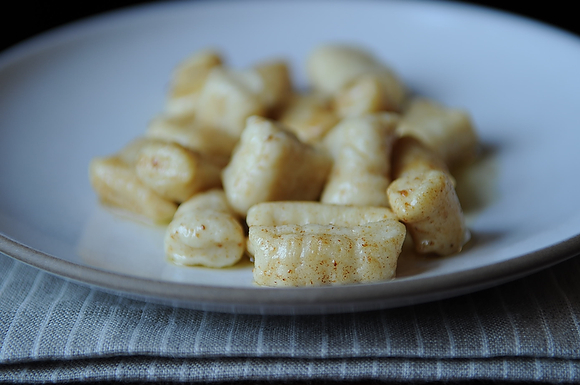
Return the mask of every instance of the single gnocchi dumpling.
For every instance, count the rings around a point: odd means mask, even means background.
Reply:
[[[135,167],[137,175],[141,181],[164,198],[177,202],[182,202],[202,191],[221,186],[221,167],[199,153],[186,148],[176,143],[168,142],[155,142],[146,144],[140,150]]]
[[[303,142],[313,144],[321,140],[328,131],[339,122],[339,118],[333,110],[328,100],[320,95],[314,94],[297,94],[292,97],[280,116],[279,121],[283,124],[299,138]]]
[[[248,248],[255,260],[254,279],[257,284],[268,286],[313,286],[339,284],[376,282],[393,278],[406,233],[405,226],[396,220],[388,208],[365,208],[329,205],[306,202],[276,202],[254,206],[248,215],[249,233]],[[290,209],[304,209],[305,213],[291,214]],[[323,223],[330,219],[330,223]]]
[[[398,115],[390,113],[372,114],[359,117],[344,119],[328,133],[323,142],[327,150],[333,157],[334,163],[327,182],[322,194],[321,202],[326,203],[349,205],[372,206],[388,206],[388,200],[385,192],[390,182],[390,159],[392,144],[395,139],[395,130],[398,119]]]
[[[259,76],[262,82],[262,87],[258,94],[268,110],[269,114],[275,113],[285,105],[291,95],[292,88],[292,84],[290,76],[290,71],[287,64],[283,61],[272,61],[258,64],[253,68]]]
[[[379,77],[375,75],[361,75],[346,85],[334,95],[333,100],[334,109],[341,118],[361,116],[366,114],[375,113],[383,111],[398,111],[399,105],[393,105]]]
[[[447,108],[439,104],[424,98],[417,98],[412,101],[403,115],[397,131],[400,136],[413,136],[438,154],[451,169],[476,157],[478,149],[478,138],[469,116],[466,112],[460,110]]]
[[[165,116],[159,116],[151,120],[145,135],[148,138],[158,139],[168,142],[174,142],[184,147],[198,152],[212,158],[215,163],[226,165],[237,142],[238,138],[233,136],[227,132],[206,125],[202,125],[194,119],[188,118],[180,118]]]
[[[142,139],[138,139],[127,146],[114,156],[95,158],[91,161],[89,168],[89,178],[93,188],[103,203],[123,209],[156,222],[170,222],[178,206],[170,200],[163,197],[140,180],[136,173],[135,166],[141,149],[152,141]]]
[[[392,70],[378,60],[368,52],[356,47],[344,45],[325,45],[315,49],[308,59],[307,66],[308,75],[315,89],[328,95],[336,95],[345,87],[350,86],[362,76],[373,76],[380,85],[384,106],[392,111],[399,111],[406,99],[406,90],[403,84]]]
[[[250,116],[255,115],[264,116],[267,112],[267,106],[261,94],[264,88],[263,79],[256,70],[237,71],[215,68],[209,75],[200,94],[196,109],[196,118],[201,124],[218,128],[227,132],[234,137],[238,138],[244,128],[246,119]]]
[[[222,190],[211,190],[197,195],[180,205],[173,219],[167,228],[164,242],[166,256],[170,262],[180,265],[198,265],[216,268],[230,266],[239,261],[245,252],[245,236],[243,227],[228,205],[225,195]]]
[[[246,221],[249,226],[274,226],[294,224],[302,225],[309,224],[332,225],[342,227],[347,227],[361,225],[372,222],[376,222],[393,219],[397,221],[397,217],[389,208],[383,207],[361,206],[346,206],[326,204],[322,204],[318,202],[302,202],[283,201],[279,202],[266,202],[257,204],[251,207],[247,214]]]
[[[260,63],[253,68],[242,71],[237,71],[221,68],[214,69],[209,75],[200,94],[196,107],[196,118],[201,124],[211,126],[226,131],[234,137],[238,138],[245,125],[246,120],[250,115],[266,116],[281,108],[286,103],[291,91],[291,83],[289,71],[286,63],[279,61]]]
[[[392,172],[393,180],[402,177],[410,173],[415,174],[432,170],[438,170],[447,174],[451,179],[455,187],[455,180],[444,161],[439,155],[415,138],[411,136],[398,137],[393,146],[392,157]]]
[[[253,116],[248,119],[246,127],[227,167],[223,170],[222,177],[223,186],[230,205],[238,214],[245,216],[249,208],[255,204],[268,201],[297,200],[317,200],[321,192],[331,166],[331,161],[325,153],[316,150],[310,146],[299,141],[293,134],[274,122],[258,116]]]
[[[222,59],[218,52],[211,50],[202,50],[192,55],[179,64],[174,70],[171,83],[169,95],[166,105],[166,113],[171,116],[176,117],[193,117],[195,112],[200,93],[210,72],[214,68],[222,66]]]
[[[422,253],[434,253],[445,256],[459,252],[469,239],[469,233],[465,225],[462,209],[451,179],[446,173],[438,170],[431,170],[424,172],[409,173],[391,183],[387,191],[390,204],[392,209],[399,219],[406,224],[409,232],[413,240],[416,251]]]

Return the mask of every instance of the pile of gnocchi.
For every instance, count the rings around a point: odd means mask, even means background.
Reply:
[[[257,284],[267,286],[306,286],[378,282],[394,278],[399,256],[406,238],[412,242],[416,251],[444,256],[460,252],[469,237],[451,169],[471,161],[478,152],[478,137],[468,114],[423,98],[412,97],[393,71],[373,55],[357,47],[342,45],[323,45],[314,50],[306,61],[311,90],[302,93],[293,87],[289,67],[284,61],[263,62],[245,70],[228,69],[219,53],[207,49],[194,54],[175,68],[164,112],[152,119],[144,135],[112,156],[93,158],[89,168],[90,182],[102,202],[167,225],[164,246],[167,260],[178,265],[220,268],[234,265],[247,253],[254,262],[253,277]]]

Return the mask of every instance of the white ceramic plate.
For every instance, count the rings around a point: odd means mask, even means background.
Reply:
[[[580,132],[580,40],[574,36],[528,20],[472,6],[428,1],[398,1],[220,2],[163,3],[131,9],[80,22],[36,38],[4,53],[0,58],[0,252],[57,275],[123,295],[202,309],[238,312],[307,313],[362,310],[398,306],[452,296],[504,282],[559,262],[580,250],[579,152]],[[191,52],[209,46],[222,49],[232,66],[241,67],[276,56],[290,59],[297,84],[305,85],[303,62],[314,46],[328,42],[346,42],[364,45],[390,64],[416,92],[471,111],[487,153],[472,175],[477,184],[462,184],[474,239],[461,254],[446,258],[402,258],[398,279],[383,283],[337,287],[282,289],[263,288],[253,285],[249,262],[229,269],[179,268],[165,263],[162,247],[163,229],[145,226],[119,216],[99,206],[87,179],[87,165],[92,157],[112,153],[143,132],[149,119],[161,110],[170,72],[176,63]]]

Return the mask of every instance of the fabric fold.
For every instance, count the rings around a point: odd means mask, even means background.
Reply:
[[[255,381],[273,381],[280,383],[291,381],[389,381],[398,382],[449,381],[516,381],[520,383],[573,383],[579,381],[580,361],[554,358],[504,357],[484,359],[423,359],[387,358],[301,359],[269,358],[220,358],[186,359],[139,356],[90,360],[78,360],[7,365],[0,372],[0,383],[37,383],[50,382],[54,383],[112,381],[119,382],[164,382],[173,383],[184,382],[193,383]]]

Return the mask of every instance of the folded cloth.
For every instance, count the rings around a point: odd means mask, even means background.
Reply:
[[[407,307],[360,313],[316,316],[275,316],[223,314],[162,306],[108,294],[63,280],[0,254],[0,383],[128,381],[151,382],[303,381],[310,380],[383,381],[494,380],[536,382],[580,382],[580,256],[528,277],[494,288],[450,299]]]

